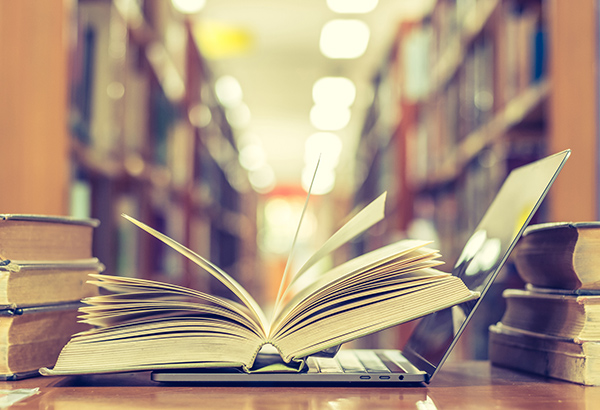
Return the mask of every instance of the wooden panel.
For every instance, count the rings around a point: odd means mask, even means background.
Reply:
[[[552,85],[549,122],[550,126],[550,152],[556,152],[570,147],[573,151],[571,158],[550,192],[551,219],[555,221],[575,221],[594,220],[598,218],[597,191],[598,132],[597,127],[598,107],[597,103],[598,83],[596,76],[597,58],[596,0],[579,0],[576,7],[570,2],[554,0],[550,2],[549,13],[551,31],[550,36],[550,61]]]
[[[2,194],[0,198],[0,213],[28,213],[65,214],[67,210],[69,160],[67,126],[67,39],[65,35],[67,27],[65,0],[0,1],[0,91],[0,145],[2,149]]]

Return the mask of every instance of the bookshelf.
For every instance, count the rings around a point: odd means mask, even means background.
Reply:
[[[557,1],[525,0],[438,0],[429,15],[420,20],[401,23],[387,59],[374,77],[375,99],[367,114],[359,148],[355,203],[363,202],[385,188],[394,192],[388,213],[394,216],[391,226],[386,227],[383,238],[432,233],[424,227],[432,228],[445,259],[453,262],[511,168],[567,148],[573,149],[572,157],[533,221],[594,220],[598,219],[597,78],[597,43],[596,2],[585,0],[572,7]],[[487,328],[503,312],[500,307],[476,318],[472,333],[463,343],[479,358],[485,357]],[[514,272],[509,262],[496,291],[490,292],[490,298],[499,297],[501,287],[516,286]],[[382,238],[366,238],[360,247],[369,247]],[[376,98],[392,90],[394,97]]]
[[[79,0],[71,14],[74,39],[71,49],[70,119],[72,164],[71,183],[72,213],[94,216],[102,221],[95,239],[95,255],[103,261],[109,274],[130,275],[172,282],[194,287],[212,286],[200,270],[178,254],[121,218],[120,213],[126,213],[146,223],[196,251],[236,277],[249,280],[248,270],[254,270],[250,260],[256,253],[256,231],[255,227],[256,199],[238,162],[233,132],[213,92],[213,77],[196,45],[189,22],[172,9],[171,2],[148,0],[143,2],[124,0]]]

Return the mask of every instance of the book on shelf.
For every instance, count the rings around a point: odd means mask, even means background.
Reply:
[[[0,380],[14,380],[39,375],[39,367],[53,365],[61,350],[73,334],[89,329],[89,325],[79,323],[77,319],[80,302],[75,302],[22,308],[12,307],[0,309],[0,337],[2,341],[0,348]]]
[[[244,288],[220,268],[167,236],[130,217],[124,216],[139,227],[195,262],[227,287],[237,300],[212,295],[193,289],[141,279],[93,275],[93,283],[109,293],[84,300],[82,321],[96,328],[74,335],[62,351],[54,367],[39,369],[43,375],[81,374],[181,368],[237,368],[246,372],[267,371],[303,371],[308,356],[334,354],[341,344],[477,297],[458,277],[438,271],[435,267],[441,264],[438,252],[427,247],[428,242],[417,240],[403,240],[366,253],[323,272],[318,271],[318,262],[383,218],[386,194],[382,194],[337,231],[292,275],[290,268],[294,253],[294,240],[270,318]],[[297,237],[306,207],[306,203],[296,233]]]
[[[72,260],[79,260],[92,258],[92,241],[94,228],[99,225],[99,221],[95,219],[61,216],[0,214],[0,258],[3,262],[10,261],[43,261],[48,262]]]
[[[98,294],[98,289],[94,286],[87,283],[90,274],[103,272],[104,267],[95,257],[90,259],[80,260],[49,262],[18,262],[0,263],[0,307],[19,307],[44,305],[75,301]]]
[[[513,328],[500,323],[490,326],[489,339],[489,357],[492,364],[585,385],[600,385],[600,341],[586,341],[559,337]]]
[[[581,222],[573,223],[561,222],[532,225],[527,229],[517,245],[513,254],[514,261],[519,274],[525,282],[536,287],[580,291],[600,289],[600,273],[597,268],[600,262],[600,253],[597,248],[600,243],[600,222]]]

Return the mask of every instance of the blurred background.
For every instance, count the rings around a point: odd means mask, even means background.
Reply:
[[[564,2],[557,0],[254,0],[0,0],[0,140],[4,175],[0,212],[70,215],[100,219],[93,250],[111,274],[151,278],[219,292],[199,269],[121,218],[121,213],[132,215],[195,250],[238,279],[265,307],[275,297],[318,157],[322,159],[292,264],[300,264],[357,209],[388,190],[387,219],[325,261],[330,264],[406,236],[433,240],[442,253],[448,270],[510,169],[568,147],[574,152],[534,222],[598,219],[598,9],[596,0]],[[472,330],[464,340],[463,356],[485,358],[487,326],[503,314],[502,300],[491,297]],[[359,344],[401,347],[411,324],[360,340]],[[497,287],[516,286],[510,262],[501,276]]]

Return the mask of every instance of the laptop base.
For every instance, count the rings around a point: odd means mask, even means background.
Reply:
[[[250,383],[262,385],[310,385],[319,386],[324,385],[333,386],[364,385],[393,386],[411,384],[421,386],[428,381],[429,377],[426,373],[417,369],[404,358],[399,350],[383,350],[343,349],[333,358],[311,357],[307,360],[308,370],[303,372],[284,372],[246,373],[237,369],[194,369],[153,371],[151,375],[153,381],[168,383],[193,383],[227,385],[249,385]]]

